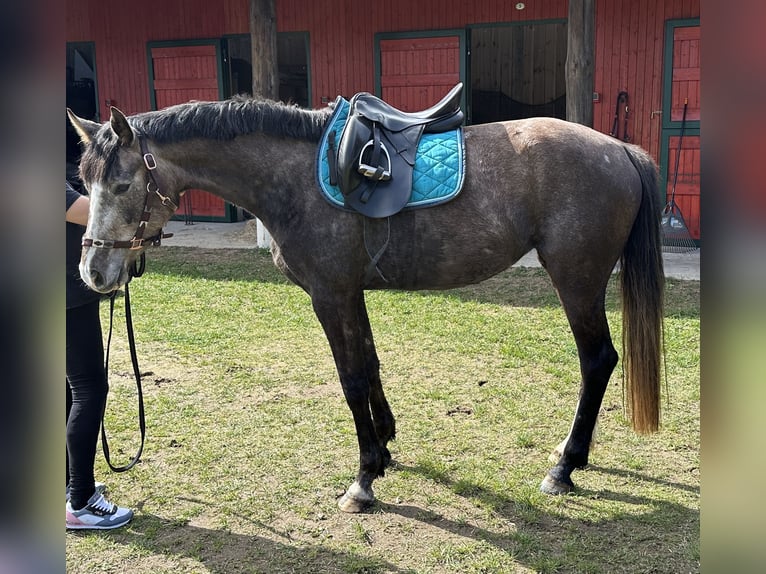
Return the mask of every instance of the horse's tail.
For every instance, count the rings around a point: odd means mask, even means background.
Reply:
[[[642,183],[642,195],[640,207],[621,257],[620,274],[623,314],[623,351],[624,387],[633,429],[639,433],[646,434],[658,430],[660,415],[660,399],[663,326],[664,273],[661,246],[660,219],[661,208],[659,194],[657,168],[650,156],[637,148],[625,145],[625,151],[638,172]]]

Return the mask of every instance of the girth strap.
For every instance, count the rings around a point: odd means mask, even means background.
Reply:
[[[373,256],[371,253],[368,244],[367,232],[368,226],[368,219],[364,218],[363,229],[363,236],[365,249],[370,260],[369,264],[367,265],[365,275],[363,281],[363,285],[368,285],[369,283],[376,274],[379,275],[382,280],[387,283],[388,279],[383,274],[377,265],[380,259],[387,249],[390,241],[391,233],[390,217],[386,217],[387,232],[386,239],[382,245]]]

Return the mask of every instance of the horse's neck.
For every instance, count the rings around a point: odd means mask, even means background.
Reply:
[[[273,136],[261,133],[254,133],[229,140],[198,140],[171,145],[170,153],[171,161],[178,169],[186,187],[205,190],[223,199],[246,209],[264,221],[281,215],[297,195],[310,193],[315,186],[313,174],[317,142]]]

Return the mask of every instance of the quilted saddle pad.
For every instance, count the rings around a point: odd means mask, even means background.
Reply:
[[[413,171],[411,196],[404,209],[415,209],[438,205],[454,199],[462,189],[464,181],[464,144],[462,127],[444,133],[424,133],[420,141]],[[349,113],[350,107],[349,101],[339,95],[335,102],[334,111],[320,140],[316,164],[316,174],[319,186],[325,199],[338,208],[352,210],[345,206],[343,194],[338,186],[330,184],[330,172],[327,158],[328,134],[332,131],[336,131],[336,141],[339,141]]]

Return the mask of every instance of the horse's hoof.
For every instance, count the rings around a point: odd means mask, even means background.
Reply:
[[[361,513],[374,503],[374,495],[371,488],[367,492],[355,481],[337,503],[339,507],[343,512],[352,513]]]
[[[569,484],[551,477],[549,473],[542,482],[540,488],[543,493],[551,495],[560,495],[570,493],[574,488],[574,484],[570,482]]]

